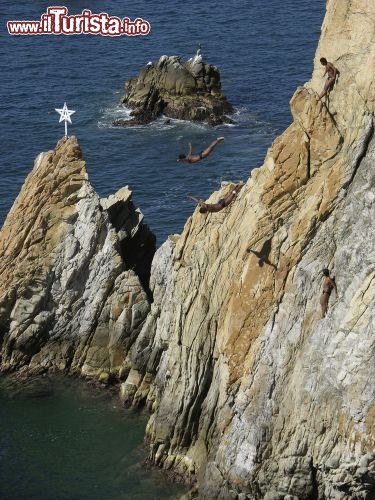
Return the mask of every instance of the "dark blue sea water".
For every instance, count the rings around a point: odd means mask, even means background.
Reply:
[[[134,200],[144,214],[160,245],[168,234],[180,232],[194,207],[185,197],[188,193],[204,198],[219,187],[221,180],[245,180],[252,168],[260,166],[271,141],[291,123],[289,101],[297,86],[304,84],[311,76],[313,58],[325,9],[325,0],[228,0],[224,2],[189,0],[141,0],[134,2],[119,0],[69,0],[64,3],[70,14],[79,14],[87,7],[94,13],[106,12],[112,16],[146,19],[151,25],[151,33],[143,37],[107,37],[88,35],[66,36],[9,36],[6,26],[7,20],[38,20],[51,4],[41,0],[0,0],[1,119],[0,124],[0,225],[3,222],[35,158],[39,153],[53,148],[65,131],[54,108],[61,108],[66,100],[70,109],[76,110],[68,133],[77,136],[87,161],[90,179],[100,196],[107,196],[128,183],[134,194]],[[113,120],[126,112],[119,106],[125,80],[135,76],[146,62],[156,60],[163,54],[178,55],[185,61],[196,52],[198,43],[202,45],[204,60],[220,67],[223,91],[235,108],[235,125],[211,129],[205,126],[177,121],[165,126],[162,119],[152,125],[125,129],[112,127]],[[190,140],[197,153],[219,134],[226,138],[209,158],[195,165],[176,163],[177,154],[185,151]],[[8,420],[27,421],[29,402],[24,400],[25,413],[7,408]],[[49,485],[49,498],[58,498],[58,483]],[[6,428],[1,428],[10,443],[12,439]]]
[[[5,500],[170,500],[178,498],[187,488],[167,481],[161,471],[146,469],[144,462],[147,452],[143,439],[146,416],[125,410],[120,406],[117,397],[89,386],[82,381],[43,377],[20,384],[9,379],[0,379],[0,499]]]
[[[64,3],[70,14],[78,14],[88,7],[95,13],[106,12],[112,16],[147,19],[152,27],[148,36],[115,38],[89,35],[63,36],[9,36],[6,27],[7,20],[38,20],[51,4],[41,0],[0,0],[1,108],[0,222],[4,220],[37,154],[53,148],[64,132],[55,109],[63,106],[64,101],[76,112],[68,132],[77,136],[87,160],[90,179],[99,194],[105,196],[128,184],[134,192],[134,198],[144,214],[160,245],[169,233],[180,232],[193,207],[185,198],[186,193],[204,197],[217,188],[222,180],[237,180],[247,178],[251,169],[262,164],[265,153],[271,142],[291,121],[288,103],[296,88],[310,78],[313,58],[325,9],[325,0],[291,0],[228,0],[224,2],[189,0],[125,2],[121,0],[92,1],[70,0]],[[220,67],[223,91],[236,109],[237,126],[212,130],[204,126],[178,122],[166,127],[162,120],[150,126],[128,129],[111,128],[112,120],[125,112],[118,106],[125,80],[135,76],[148,60],[157,60],[162,54],[179,55],[184,61],[195,54],[198,42],[202,44],[204,60]],[[194,151],[199,151],[219,134],[226,138],[211,157],[196,165],[178,164],[175,160],[179,152],[185,152],[189,141],[193,143]]]

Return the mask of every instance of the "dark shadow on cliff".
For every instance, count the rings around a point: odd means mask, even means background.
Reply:
[[[138,277],[147,296],[151,303],[153,299],[152,293],[149,286],[152,260],[156,250],[156,237],[149,229],[147,225],[143,225],[134,237],[125,239],[120,242],[121,254],[124,260],[127,269],[132,269]]]
[[[271,237],[264,242],[262,248],[258,251],[251,248],[247,248],[247,252],[252,253],[259,259],[258,264],[261,268],[265,264],[269,265],[275,269],[277,269],[277,266],[269,260],[269,255],[271,251],[272,245],[272,237]]]
[[[149,285],[151,269],[151,265],[156,249],[156,238],[147,225],[143,223],[143,216],[140,211],[136,208],[130,199],[122,200],[117,198],[116,202],[106,208],[109,219],[116,231],[119,239],[120,245],[119,251],[124,262],[126,270],[133,270],[138,277],[151,303],[153,299]]]

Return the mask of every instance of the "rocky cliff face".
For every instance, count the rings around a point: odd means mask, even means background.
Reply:
[[[125,87],[126,94],[122,101],[133,110],[131,120],[116,120],[113,124],[124,126],[146,124],[163,114],[167,117],[192,121],[207,122],[212,125],[231,122],[227,115],[233,112],[233,108],[227,100],[221,89],[220,74],[218,69],[213,65],[204,63],[201,55],[198,53],[193,57],[183,64],[178,56],[161,56],[157,62],[149,62],[140,72],[138,76],[126,82]]]
[[[202,499],[370,499],[375,495],[375,310],[374,208],[375,204],[375,139],[374,134],[375,6],[368,0],[329,0],[311,81],[297,90],[290,103],[294,122],[270,147],[262,167],[254,171],[235,201],[219,213],[200,214],[197,209],[186,223],[183,233],[169,238],[154,256],[150,281],[154,302],[150,305],[147,295],[149,261],[153,253],[153,240],[125,188],[106,200],[99,200],[88,181],[84,162],[75,138],[64,138],[54,150],[39,156],[0,233],[0,311],[1,369],[34,371],[58,369],[94,377],[107,382],[113,377],[122,379],[121,396],[126,404],[147,405],[152,412],[147,428],[152,462],[198,481],[198,492],[192,493]],[[320,319],[321,268],[329,267],[337,279],[338,297],[331,296],[327,317]],[[339,80],[327,101],[316,98],[323,85],[319,60],[323,55],[340,69]],[[224,194],[230,187],[225,185],[210,201]]]
[[[140,282],[148,283],[148,274],[155,245],[154,237],[142,222],[143,215],[131,203],[131,192],[126,188],[105,200],[99,200],[88,180],[84,161],[76,139],[72,137],[60,140],[55,150],[39,155],[32,171],[29,175],[5,222],[0,235],[0,370],[23,370],[29,373],[44,370],[64,370],[96,378],[104,382],[126,375],[129,369],[126,359],[127,351],[141,327],[149,310],[149,300]],[[136,271],[141,267],[138,258],[142,258],[142,273]]]
[[[196,211],[186,224],[183,233],[168,240],[156,253],[151,281],[155,299],[145,324],[132,349],[133,369],[121,388],[124,399],[133,398],[135,405],[145,401],[153,411],[147,430],[151,445],[151,460],[168,469],[198,478],[199,498],[250,499],[372,498],[375,493],[375,330],[375,251],[374,247],[375,209],[375,140],[374,135],[375,5],[367,0],[329,0],[311,81],[297,90],[290,103],[294,122],[270,147],[262,167],[254,171],[235,202],[221,212],[203,215]],[[320,319],[321,268],[331,268],[338,284],[338,297],[331,296],[327,317]],[[318,61],[323,55],[340,69],[340,78],[328,100],[316,98],[323,86],[323,68]],[[215,201],[228,187],[210,197]]]

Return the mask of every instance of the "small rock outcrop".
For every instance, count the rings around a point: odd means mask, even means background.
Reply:
[[[126,187],[107,199],[100,200],[88,180],[82,153],[75,137],[61,139],[54,150],[39,155],[18,196],[2,228],[0,235],[0,365],[1,371],[20,370],[27,372],[39,372],[43,370],[62,370],[96,378],[103,382],[126,375],[128,370],[126,358],[128,350],[147,316],[150,306],[144,284],[148,287],[148,276],[155,247],[155,238],[142,221],[143,216],[131,203],[131,193]]]
[[[119,119],[114,122],[115,125],[124,126],[146,124],[163,115],[169,118],[203,122],[207,122],[211,125],[217,125],[223,123],[232,123],[227,115],[233,112],[233,108],[221,90],[220,74],[218,69],[214,66],[203,62],[201,54],[197,53],[195,57],[182,64],[178,56],[161,56],[157,62],[150,62],[142,69],[137,77],[125,83],[126,94],[121,102],[132,109],[132,120]]]

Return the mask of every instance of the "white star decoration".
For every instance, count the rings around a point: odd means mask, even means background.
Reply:
[[[70,110],[68,109],[65,101],[62,109],[59,109],[55,108],[55,111],[59,113],[60,114],[60,118],[59,123],[63,121],[65,122],[65,136],[67,136],[67,125],[68,121],[71,125],[72,123],[70,116],[76,111]]]

